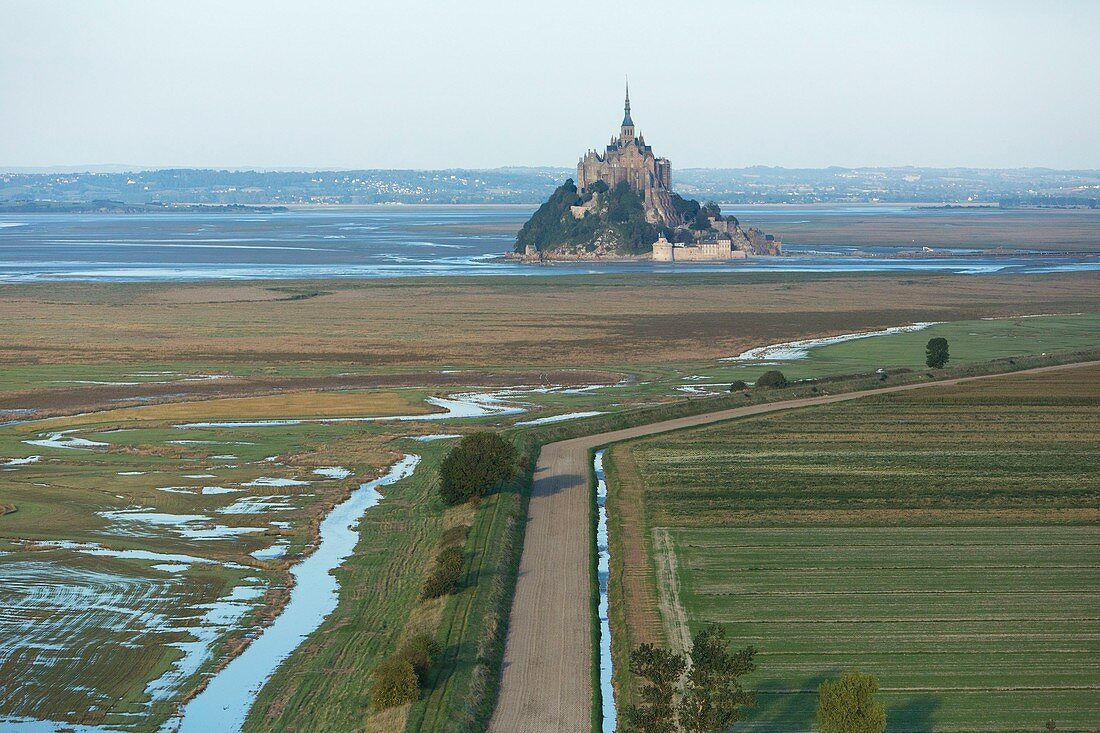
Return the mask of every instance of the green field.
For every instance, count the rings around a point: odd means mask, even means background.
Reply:
[[[1090,527],[748,528],[672,530],[680,573],[680,601],[695,626],[719,622],[738,643],[757,646],[759,671],[751,682],[759,692],[759,705],[751,717],[756,730],[806,730],[813,721],[816,689],[822,680],[853,668],[878,676],[891,730],[1040,730],[1047,719],[1057,720],[1059,730],[1092,730],[1100,714],[1100,623],[1096,618],[1100,579],[1100,527]]]
[[[1100,499],[1100,368],[1085,368],[1030,377],[1007,378],[771,414],[614,447],[611,479],[620,513],[641,502],[646,526],[641,574],[653,588],[651,596],[630,585],[639,568],[621,565],[617,632],[629,639],[650,622],[666,642],[675,644],[685,621],[690,630],[720,622],[735,641],[759,647],[759,669],[750,682],[760,691],[758,707],[749,716],[754,731],[803,731],[812,724],[817,684],[842,670],[857,669],[879,676],[891,731],[1037,731],[1050,718],[1063,730],[1096,730],[1100,707]],[[638,557],[637,548],[615,544],[625,558]],[[618,685],[630,690],[620,657]]]
[[[790,361],[766,359],[767,365],[727,361],[693,373],[723,381],[737,379],[752,382],[765,370],[779,368],[791,379],[816,378],[880,369],[925,369],[925,346],[930,338],[941,337],[949,340],[952,364],[963,364],[1049,352],[1055,352],[1100,346],[1100,313],[1080,313],[1071,315],[1050,315],[1039,317],[984,319],[937,323],[921,330],[853,340],[810,349],[806,358]]]

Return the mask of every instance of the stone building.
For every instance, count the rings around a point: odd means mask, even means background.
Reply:
[[[659,262],[710,261],[720,261],[746,258],[748,254],[747,250],[738,248],[730,234],[720,233],[713,239],[690,244],[676,244],[669,242],[663,235],[652,245],[652,260]]]
[[[656,157],[651,147],[646,145],[643,137],[635,134],[635,127],[630,113],[629,90],[627,86],[623,121],[618,138],[612,138],[602,155],[594,150],[589,150],[578,163],[576,185],[580,193],[586,193],[591,185],[600,180],[612,188],[624,181],[643,196],[647,219],[650,223],[672,225],[681,224],[671,202],[671,164],[668,159]]]

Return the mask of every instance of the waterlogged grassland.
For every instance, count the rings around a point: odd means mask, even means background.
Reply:
[[[423,403],[423,396],[476,389],[485,373],[474,373],[462,384],[459,370],[425,373],[396,370],[389,378],[423,380],[418,386],[382,391],[341,388],[341,379],[388,378],[384,373],[357,364],[321,362],[243,367],[192,363],[141,367],[97,364],[0,368],[0,420],[26,418],[38,410],[51,414],[96,411],[96,416],[59,419],[59,427],[99,419],[114,405],[124,405],[111,414],[129,420],[272,419],[411,414],[437,409]],[[540,393],[521,390],[515,398],[543,412],[516,419],[528,419],[577,410],[611,410],[686,396],[705,396],[724,391],[732,380],[752,382],[764,371],[778,367],[791,379],[819,378],[885,369],[922,369],[927,339],[942,336],[950,341],[953,366],[997,359],[1100,347],[1100,313],[1090,312],[1073,315],[965,320],[939,324],[918,331],[865,338],[807,349],[805,358],[786,360],[733,361],[692,359],[653,364],[625,361],[608,363],[602,350],[591,350],[589,360],[575,366],[599,366],[604,371],[571,374],[569,370],[549,373],[544,370],[524,372],[521,384],[535,386],[546,383],[582,385],[586,377],[607,385],[623,378],[624,384],[592,390],[587,394]],[[836,335],[846,330],[821,322],[821,335]],[[760,337],[745,346],[773,344],[779,339]],[[880,326],[904,326],[911,322],[903,319],[880,322]],[[234,390],[263,390],[257,396],[234,396]],[[101,395],[89,404],[76,395],[94,393]],[[432,380],[446,377],[453,384],[431,387]],[[721,353],[722,358],[738,355],[740,347]],[[260,384],[240,380],[276,380]],[[875,330],[873,324],[856,330]],[[142,404],[149,400],[167,404]],[[659,333],[645,338],[664,338]]]
[[[625,547],[623,578],[641,566],[661,601],[618,610],[618,618],[660,619],[674,633],[679,611],[692,630],[713,622],[724,625],[733,639],[759,647],[759,707],[749,716],[755,730],[798,731],[812,726],[816,688],[824,678],[852,668],[879,676],[891,731],[1036,731],[1052,718],[1061,730],[1094,730],[1100,715],[1100,623],[1095,613],[1100,595],[1100,368],[1087,368],[904,393],[753,418],[637,442],[614,450],[622,499],[642,497],[649,536],[638,559]]]
[[[121,419],[132,422],[235,421],[274,419],[307,419],[391,416],[425,414],[431,409],[412,394],[401,395],[391,392],[340,390],[327,391],[305,390],[298,392],[251,397],[226,398],[130,407],[104,411],[82,416],[53,418],[40,424],[41,429],[55,428],[62,429],[90,422],[102,422]]]
[[[85,723],[137,724],[138,730],[153,730],[154,722],[168,716],[179,690],[192,675],[190,660],[204,665],[239,641],[238,626],[255,617],[255,604],[277,579],[255,568],[208,563],[181,565],[92,555],[53,548],[0,556],[0,573],[5,579],[0,599],[4,612],[4,641],[0,645],[0,679],[5,680],[0,719],[9,714],[53,718]],[[235,620],[222,626],[205,613],[217,605],[223,621]],[[146,686],[154,680],[165,680],[164,688]],[[197,647],[208,650],[199,656]]]
[[[132,428],[116,419],[56,436],[40,424],[0,427],[0,549],[0,609],[0,678],[6,680],[0,716],[26,717],[154,731],[198,679],[245,640],[249,628],[275,612],[286,597],[286,568],[312,544],[319,518],[357,484],[372,477],[393,458],[377,428],[312,424],[248,430],[181,430],[135,421]],[[314,469],[342,466],[352,473],[342,478],[318,475]],[[59,440],[64,447],[28,444],[24,440]],[[103,445],[65,443],[73,438]],[[283,554],[264,555],[277,547]]]

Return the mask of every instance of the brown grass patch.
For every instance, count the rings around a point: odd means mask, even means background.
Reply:
[[[230,307],[218,302],[164,303],[181,286],[169,284],[137,284],[111,287],[95,284],[12,285],[0,292],[0,361],[18,364],[113,361],[174,360],[209,363],[334,362],[390,367],[421,366],[601,366],[634,362],[665,363],[727,356],[761,343],[925,320],[959,320],[981,316],[1100,310],[1094,274],[1080,273],[1040,277],[921,275],[818,276],[742,275],[457,279],[411,278],[399,281],[325,281],[325,296],[303,299],[236,303]],[[254,295],[255,283],[212,286],[223,299]],[[299,282],[287,284],[303,291],[323,287],[317,283]]]
[[[621,543],[612,553],[612,574],[621,590],[620,607],[627,609],[622,629],[629,637],[629,649],[641,643],[660,644],[666,642],[655,586],[656,571],[647,542],[648,529],[644,497],[644,487],[633,456],[633,444],[626,443],[613,446],[605,455],[606,469],[609,465],[609,521],[617,525],[613,530]]]
[[[292,393],[250,397],[215,399],[163,404],[108,410],[77,416],[51,419],[34,425],[34,430],[64,428],[92,423],[123,421],[130,422],[164,422],[206,420],[240,420],[357,417],[368,417],[426,413],[430,411],[422,402],[413,403],[393,392],[336,392],[304,391]]]

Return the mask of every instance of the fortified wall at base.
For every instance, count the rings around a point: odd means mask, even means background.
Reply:
[[[743,259],[747,257],[746,251],[734,247],[732,240],[727,238],[701,242],[694,244],[673,244],[662,236],[652,246],[652,260],[660,262],[704,261],[717,261]]]

